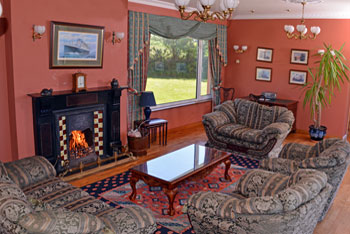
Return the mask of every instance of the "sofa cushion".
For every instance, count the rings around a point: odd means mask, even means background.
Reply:
[[[30,197],[38,199],[45,204],[45,209],[49,209],[54,210],[58,208],[64,208],[71,211],[78,212],[82,212],[94,215],[98,217],[112,230],[114,230],[118,233],[151,233],[151,231],[155,229],[156,225],[152,216],[144,209],[138,206],[126,207],[122,209],[117,209],[110,206],[102,201],[91,196],[86,192],[63,181],[56,177],[55,177],[27,188],[24,191],[28,197]]]
[[[243,195],[247,197],[253,197],[272,196],[276,194],[286,188],[288,183],[289,177],[285,175],[268,171],[256,169],[257,170],[251,170],[244,174],[239,180],[236,189],[236,191]]]
[[[332,145],[325,149],[315,157],[307,158],[300,163],[300,167],[303,168],[331,168],[340,165],[344,164],[348,164],[349,157],[350,151],[349,143],[341,140],[333,141],[333,145]],[[323,141],[326,142],[328,141]]]
[[[230,123],[231,124],[227,124],[217,127],[216,130],[218,134],[228,138],[232,138],[243,141],[260,144],[270,139],[276,135],[267,135],[261,130],[256,129],[252,129],[248,127],[243,125]]]
[[[35,212],[29,214],[23,217],[19,221],[19,225],[26,229],[29,233],[49,233],[74,234],[97,233],[102,233],[102,230],[105,226],[103,222],[97,217],[89,214],[76,212],[66,211],[58,210],[60,211],[48,210],[47,211]]]
[[[272,123],[276,122],[279,117],[281,113],[282,113],[288,110],[282,107],[275,106],[269,107],[271,106],[262,105],[258,103],[242,99],[237,98],[235,101],[236,112],[238,113],[237,118],[237,123],[241,124],[254,129],[262,129],[271,124]]]
[[[295,210],[297,208],[301,205],[307,202],[317,196],[320,192],[327,184],[327,175],[323,172],[311,169],[302,169],[294,173],[289,177],[288,184],[289,187],[275,195],[281,200],[284,210],[287,211]]]
[[[4,217],[5,217],[12,222],[16,222],[23,216],[33,211],[30,203],[28,202],[26,197],[22,190],[14,183],[7,180],[1,179],[0,180],[0,215]]]
[[[22,188],[29,186],[42,181],[48,178],[56,176],[56,170],[47,159],[41,156],[36,156],[27,158],[15,161],[6,163],[5,164],[9,177],[17,184]]]
[[[234,102],[230,100],[228,101],[227,101],[218,106],[216,109],[225,113],[229,118],[232,123],[236,123],[237,121],[236,117],[237,115],[234,103]]]

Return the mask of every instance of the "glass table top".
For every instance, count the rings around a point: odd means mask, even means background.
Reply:
[[[183,176],[201,168],[212,163],[222,159],[223,157],[227,157],[229,153],[206,147],[202,145],[193,144],[151,160],[143,164],[137,166],[132,169],[166,181],[171,182]]]

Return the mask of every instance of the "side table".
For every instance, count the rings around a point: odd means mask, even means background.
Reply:
[[[148,139],[148,143],[150,147],[151,142],[153,142],[157,139],[157,135],[160,135],[159,136],[159,144],[162,145],[167,145],[167,135],[168,125],[168,121],[163,119],[157,118],[153,118],[155,119],[149,119],[151,120],[144,122],[141,126],[142,131],[144,129],[149,132]],[[135,121],[135,125],[137,126],[143,122],[144,121]],[[157,133],[158,130],[158,134]]]

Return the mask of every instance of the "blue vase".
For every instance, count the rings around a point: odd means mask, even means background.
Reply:
[[[323,140],[324,136],[325,138],[327,127],[323,126],[320,126],[320,128],[315,128],[314,125],[310,125],[309,128],[309,134],[312,140],[319,141]]]

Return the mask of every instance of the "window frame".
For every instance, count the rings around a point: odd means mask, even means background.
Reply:
[[[204,102],[211,101],[212,99],[212,91],[210,87],[210,93],[205,95],[201,95],[202,76],[203,66],[203,48],[204,40],[197,40],[198,44],[197,55],[197,67],[196,88],[196,98],[192,99],[178,101],[160,104],[157,104],[157,106],[151,107],[151,110],[154,111],[168,109],[173,108],[190,105]],[[212,81],[211,80],[211,74],[209,74],[208,75],[208,82]],[[210,73],[210,69],[209,67],[208,72]]]

